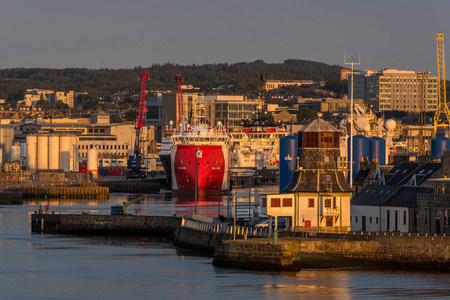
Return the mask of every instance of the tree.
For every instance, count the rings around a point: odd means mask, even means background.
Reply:
[[[298,121],[307,120],[311,120],[317,116],[317,112],[310,109],[310,108],[307,107],[303,107],[299,109],[297,113],[297,119]]]
[[[69,105],[60,100],[58,100],[56,104],[56,108],[59,109],[69,109]]]
[[[138,115],[138,112],[134,110],[130,110],[125,113],[125,120],[131,122],[135,122]]]
[[[46,109],[50,108],[50,103],[48,101],[44,100],[39,100],[38,102],[37,100],[36,106],[39,107]]]

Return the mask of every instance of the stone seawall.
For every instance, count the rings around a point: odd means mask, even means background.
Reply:
[[[179,228],[180,228],[182,219],[181,217],[160,216],[144,216],[122,215],[115,216],[109,215],[81,215],[63,214],[59,215],[45,214],[32,214],[32,232],[56,233],[79,234],[106,234],[129,235],[148,235],[169,236]]]
[[[213,260],[213,265],[221,267],[228,267],[249,269],[256,270],[281,271],[297,271],[301,270],[300,259],[296,251],[292,251],[291,247],[284,245],[273,245],[267,242],[267,239],[253,239],[255,240],[233,242],[235,241],[227,241],[217,246]]]
[[[274,246],[269,239],[258,239],[238,242],[226,241],[215,249],[213,265],[222,266],[269,270],[298,270],[302,268],[328,268],[365,266],[370,265],[380,267],[390,267],[438,272],[450,272],[450,237],[416,236],[354,236],[350,235],[340,236],[332,236],[328,235],[317,238],[299,238],[279,239],[279,245]]]
[[[181,227],[175,231],[172,238],[174,246],[181,248],[199,252],[208,256],[212,256],[214,253],[217,245],[221,244],[223,239],[227,235],[218,233],[208,232],[198,230],[187,227]]]
[[[450,237],[446,236],[410,236],[368,235],[362,236],[354,235],[322,234],[318,236],[321,242],[316,242],[313,248],[314,251],[323,252],[332,255],[340,255],[344,257],[361,260],[377,264],[424,270],[450,272]]]

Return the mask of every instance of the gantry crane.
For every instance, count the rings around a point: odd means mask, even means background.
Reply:
[[[177,105],[178,111],[176,119],[177,124],[177,128],[179,129],[183,115],[183,103],[182,90],[181,86],[182,78],[180,74],[176,75],[175,79],[177,86]]]
[[[140,77],[141,79],[141,87],[139,107],[137,122],[135,129],[136,130],[135,143],[133,155],[129,155],[127,162],[127,171],[126,178],[146,178],[147,174],[142,153],[142,129],[144,125],[145,115],[146,110],[145,106],[146,92],[146,84],[149,77],[146,70],[143,71]]]
[[[434,118],[434,135],[436,135],[438,128],[448,129],[450,120],[450,112],[447,104],[446,95],[445,70],[445,63],[444,40],[444,34],[437,34],[437,60],[438,82],[438,106]]]

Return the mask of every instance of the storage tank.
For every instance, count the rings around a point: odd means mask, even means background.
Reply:
[[[98,150],[94,148],[90,148],[92,149],[88,149],[87,154],[87,172],[88,174],[91,173],[95,176],[94,177],[98,174]]]
[[[70,137],[68,136],[60,136],[59,139],[59,156],[60,164],[59,168],[63,170],[63,172],[70,172],[70,152],[71,146]]]
[[[353,136],[353,170],[352,179],[356,176],[359,171],[360,167],[360,163],[363,157],[369,157],[370,151],[369,140],[367,137],[360,135],[357,135]],[[351,147],[350,140],[350,136],[348,139],[348,160],[350,163],[350,151]]]
[[[435,159],[439,159],[442,157],[444,150],[450,150],[450,140],[449,138],[441,137],[436,137],[438,138],[433,138],[431,141],[431,153],[433,158]]]
[[[26,151],[26,155],[28,167],[32,170],[38,169],[37,168],[37,136],[29,135],[26,139],[26,145],[27,143]]]
[[[42,170],[48,170],[48,165],[49,167],[48,160],[48,143],[49,137],[47,136],[38,136],[37,139],[37,169]]]
[[[386,163],[386,142],[383,138],[379,137],[373,137],[369,138],[369,147],[370,151],[369,156],[369,161],[378,160],[380,166],[381,165],[385,165]]]
[[[296,169],[297,162],[298,136],[286,136],[281,138],[280,137],[280,141],[279,145],[280,149],[279,154],[280,168],[279,172],[280,176],[279,185],[279,191],[280,193],[288,186],[291,181],[293,176]]]
[[[50,170],[56,170],[60,168],[60,161],[59,163],[60,157],[60,149],[59,151],[60,145],[60,141],[59,136],[55,135],[51,135],[53,136],[49,136],[49,151],[48,155],[49,167]]]
[[[10,154],[11,154],[10,158],[11,162],[18,161],[20,160],[20,145],[19,143],[15,143],[15,145],[11,146],[11,149]]]

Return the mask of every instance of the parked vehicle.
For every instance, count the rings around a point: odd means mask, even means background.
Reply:
[[[284,217],[281,217],[277,218],[277,227],[278,229],[282,229],[286,228],[286,218]],[[270,221],[269,217],[265,220],[263,220],[255,225],[254,227],[261,228],[261,227],[264,228],[269,227]],[[274,220],[273,218],[272,224],[272,228],[274,228]]]
[[[255,219],[257,220],[252,221],[249,223],[250,227],[256,227],[256,225],[267,220],[269,220],[269,217],[261,217],[259,218]]]

